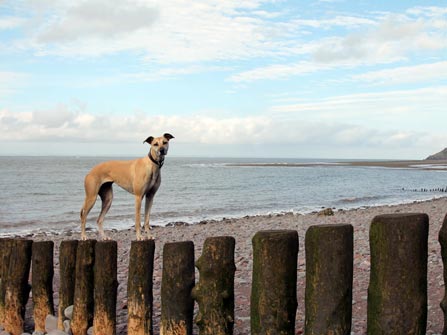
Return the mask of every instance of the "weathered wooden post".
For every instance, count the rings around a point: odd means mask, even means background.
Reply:
[[[427,319],[427,264],[429,220],[427,214],[408,213],[410,214],[392,214],[376,216],[373,220],[370,229],[371,272],[368,293],[367,331],[368,335],[379,334],[425,334]]]
[[[9,262],[8,273],[5,279],[5,305],[4,326],[6,331],[13,335],[21,335],[23,332],[25,307],[29,297],[30,287],[28,281],[31,263],[32,241],[24,239],[14,239],[11,244],[11,248]]]
[[[163,250],[163,269],[161,289],[161,324],[160,335],[192,335],[193,325],[194,301],[192,297],[192,290],[195,284],[194,251],[194,244],[190,240],[185,242],[165,243]]]
[[[53,288],[54,267],[53,260],[54,241],[39,241],[33,243],[32,248],[32,290],[33,312],[33,316],[35,324],[35,331],[45,332],[45,320],[48,315],[54,315]]]
[[[439,240],[441,247],[441,254],[443,262],[443,266],[444,286],[445,287],[447,283],[447,215],[446,215],[439,233]],[[444,315],[444,322],[443,335],[447,335],[447,290],[445,293],[440,305]]]
[[[116,335],[116,312],[117,290],[118,285],[117,278],[117,241],[101,241],[96,243],[95,250],[95,259],[96,260],[94,267],[94,312],[93,333],[96,335]]]
[[[199,328],[200,335],[229,335],[233,334],[234,319],[234,276],[236,268],[234,261],[235,238],[227,236],[220,237],[212,237],[205,240],[202,254],[196,263],[200,276],[199,282],[193,290],[193,297],[197,300],[199,307],[199,311],[195,321]]]
[[[307,230],[305,239],[306,261],[305,317],[305,335],[331,334],[336,335],[349,335],[351,331],[352,303],[353,263],[353,226],[348,224],[314,225]]]
[[[153,335],[153,330],[152,316],[153,314],[153,274],[155,243],[153,240],[146,240],[142,241],[132,241],[131,244],[128,279],[128,335]]]
[[[69,240],[61,242],[59,250],[60,281],[59,290],[58,321],[58,330],[64,330],[63,322],[65,319],[64,312],[66,308],[74,304],[75,277],[76,263],[76,257],[78,242],[77,240]]]
[[[9,261],[12,245],[13,240],[9,238],[2,238],[0,241],[0,263],[1,261],[0,268],[0,325],[4,325],[5,307],[5,302],[6,280],[9,269]]]
[[[253,275],[251,297],[251,335],[264,334],[293,335],[295,328],[295,321],[297,305],[297,296],[296,292],[297,280],[297,260],[299,244],[298,239],[298,232],[290,230],[274,230],[270,231],[261,231],[255,234],[253,238]]]
[[[78,243],[76,259],[75,289],[74,296],[73,318],[71,324],[71,328],[73,335],[86,335],[88,328],[92,325],[94,305],[94,274],[95,250],[96,240],[83,240]]]

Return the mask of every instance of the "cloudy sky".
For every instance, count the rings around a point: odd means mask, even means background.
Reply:
[[[422,158],[447,146],[447,1],[369,1],[317,0],[313,1],[251,0],[121,0],[56,1],[48,0],[0,0],[0,155],[116,155],[139,156],[146,153],[145,138],[168,132],[175,136],[169,154],[180,156],[353,158]]]

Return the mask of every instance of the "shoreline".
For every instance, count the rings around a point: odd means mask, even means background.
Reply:
[[[317,215],[319,212],[329,208],[335,213],[348,213],[352,211],[366,210],[371,209],[396,207],[420,203],[425,203],[447,198],[447,194],[436,196],[430,195],[427,199],[415,200],[409,200],[400,202],[385,204],[378,204],[340,207],[330,206],[318,206],[312,209],[304,211],[274,211],[266,213],[241,215],[235,214],[230,214],[223,217],[212,217],[190,222],[181,220],[169,222],[163,225],[152,225],[150,229],[157,230],[165,228],[186,227],[197,226],[211,224],[224,224],[229,221],[248,219],[280,217],[289,215],[296,216]],[[56,237],[64,235],[70,237],[80,233],[80,227],[75,228],[67,228],[59,232],[51,231],[44,232],[42,231],[32,231],[20,233],[0,234],[0,238],[10,237],[15,238],[25,237],[27,238]],[[134,227],[133,222],[129,227],[121,228],[113,228],[107,229],[107,221],[104,228],[106,233],[117,233],[134,231]],[[96,219],[91,218],[85,230],[91,234],[96,234],[97,230]],[[129,220],[133,221],[133,215],[129,215]]]
[[[447,210],[447,198],[442,198],[425,201],[417,201],[407,204],[391,205],[335,211],[333,216],[325,216],[314,213],[301,215],[290,213],[259,216],[247,216],[240,218],[229,218],[218,221],[203,221],[202,223],[185,226],[165,227],[157,227],[153,229],[156,244],[153,281],[154,295],[154,332],[158,333],[160,318],[160,292],[162,268],[162,250],[165,243],[190,240],[194,242],[196,260],[200,255],[206,237],[230,235],[236,239],[235,258],[236,269],[235,278],[235,325],[234,334],[248,334],[250,327],[250,309],[249,305],[251,289],[252,259],[252,249],[251,240],[255,233],[261,230],[282,229],[290,229],[297,230],[299,235],[298,276],[297,290],[298,294],[298,307],[296,321],[296,330],[302,330],[304,326],[305,260],[304,239],[306,230],[313,224],[352,224],[354,228],[354,273],[352,333],[357,334],[366,334],[366,311],[370,264],[369,255],[369,225],[375,215],[410,212],[428,213],[430,220],[430,226],[428,252],[428,319],[427,334],[440,334],[443,328],[443,316],[439,304],[444,295],[443,267],[438,239],[438,234]],[[117,321],[118,327],[117,334],[125,334],[127,318],[126,302],[127,280],[127,271],[130,243],[135,237],[134,227],[126,230],[114,231],[107,231],[109,237],[118,242],[118,292]],[[79,239],[79,232],[73,232],[68,236],[64,234],[52,235],[34,235],[33,240],[53,240],[55,244],[55,260],[57,260],[59,244],[63,239]],[[55,273],[55,301],[57,304],[58,271],[56,266]],[[96,231],[88,231],[88,238],[96,238]],[[199,276],[196,271],[196,282]]]

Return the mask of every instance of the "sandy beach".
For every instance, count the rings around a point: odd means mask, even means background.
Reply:
[[[298,231],[300,243],[298,261],[298,308],[296,320],[297,334],[301,333],[304,325],[305,264],[304,243],[305,232],[310,225],[348,223],[354,226],[354,282],[352,330],[354,334],[366,334],[366,320],[367,292],[370,264],[368,235],[370,222],[376,215],[390,213],[418,212],[427,213],[430,219],[430,228],[428,253],[428,317],[427,334],[438,334],[442,332],[443,324],[443,316],[439,304],[444,294],[443,268],[438,237],[438,233],[447,210],[447,197],[434,200],[401,205],[364,208],[345,211],[334,209],[335,216],[320,216],[316,213],[304,215],[290,214],[259,216],[249,216],[237,219],[224,219],[220,221],[203,221],[191,226],[157,227],[153,229],[156,239],[156,250],[154,270],[154,330],[158,334],[160,314],[160,289],[162,270],[162,246],[168,242],[191,240],[195,245],[195,259],[200,256],[203,243],[206,237],[228,235],[236,238],[235,261],[237,268],[235,276],[235,325],[234,334],[249,334],[250,326],[249,314],[252,262],[252,238],[257,231],[273,229],[293,229]],[[127,271],[130,243],[134,236],[134,231],[129,229],[124,231],[110,231],[109,236],[118,242],[119,285],[117,310],[118,320],[118,334],[126,334],[126,293]],[[59,242],[64,239],[78,239],[80,235],[76,232],[60,235],[48,235],[40,234],[33,237],[34,240],[46,240],[50,239],[55,241],[55,299],[57,303],[58,276],[57,261]],[[92,238],[96,237],[95,226],[89,233]],[[196,282],[199,276],[196,272]]]

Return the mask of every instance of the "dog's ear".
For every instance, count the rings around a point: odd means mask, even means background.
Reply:
[[[147,142],[147,143],[151,144],[154,139],[154,137],[153,136],[149,136],[143,143]]]
[[[174,138],[174,136],[168,133],[166,133],[162,136],[165,138],[169,141],[170,139]]]

